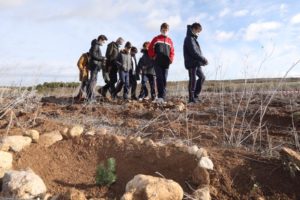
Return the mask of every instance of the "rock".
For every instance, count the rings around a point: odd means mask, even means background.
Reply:
[[[5,197],[25,199],[33,199],[35,198],[44,196],[47,190],[45,185],[42,179],[31,170],[29,169],[25,171],[10,171],[5,173],[4,178],[3,176],[2,192]]]
[[[107,129],[105,128],[101,128],[98,130],[98,134],[101,135],[106,135],[107,133]]]
[[[300,122],[300,111],[296,112],[295,111],[292,115],[295,122]]]
[[[62,135],[64,139],[68,139],[70,137],[68,135],[69,131],[69,127],[68,129],[67,127],[63,129],[61,133],[61,135]]]
[[[196,186],[209,185],[210,183],[210,177],[208,172],[207,169],[197,166],[194,170],[192,176],[192,180],[193,184],[198,185]]]
[[[30,145],[32,141],[33,140],[29,137],[23,136],[7,136],[0,139],[0,150],[11,150],[15,152],[19,152],[20,151],[24,148]]]
[[[29,130],[25,132],[25,136],[27,136],[31,138],[32,140],[32,142],[37,143],[39,139],[39,135],[40,135],[38,131],[36,130]]]
[[[63,140],[63,138],[59,131],[51,131],[53,132],[46,133],[40,136],[39,143],[39,144],[43,146],[48,147],[59,141]]]
[[[126,192],[121,199],[122,200],[182,200],[183,196],[183,190],[180,185],[172,180],[167,180],[167,179],[149,176],[143,175],[139,174],[141,175],[136,175],[131,181],[127,183],[126,188]]]
[[[198,166],[206,169],[213,170],[214,166],[212,161],[207,157],[202,157],[199,162],[198,165]]]
[[[207,149],[201,148],[197,151],[196,155],[198,159],[201,159],[203,157],[207,157],[208,155],[207,151],[205,150]]]
[[[66,194],[61,195],[61,197],[57,199],[70,200],[87,200],[84,193],[83,192],[78,190],[74,188],[71,189],[67,191],[69,192],[64,193]]]
[[[95,131],[89,131],[85,133],[85,135],[92,136],[96,135],[95,134]]]
[[[180,112],[184,111],[185,109],[185,104],[183,104],[182,102],[180,103],[176,106],[176,109]]]
[[[283,147],[280,151],[281,158],[285,161],[288,161],[293,163],[300,168],[300,154],[298,152],[294,151],[293,150],[286,147]]]
[[[194,145],[190,147],[189,146],[188,153],[192,155],[196,155],[198,150],[200,149],[195,145]]]
[[[1,151],[0,152],[0,179],[5,175],[3,174],[12,168],[13,157],[12,154],[7,152]]]
[[[84,128],[82,126],[78,125],[77,125],[73,127],[69,130],[68,136],[71,138],[77,137],[81,136],[84,130]]]
[[[152,139],[146,139],[144,142],[144,144],[148,147],[156,147],[156,145]]]
[[[205,187],[198,189],[193,193],[193,197],[198,200],[211,200],[210,191],[208,186],[205,186]]]

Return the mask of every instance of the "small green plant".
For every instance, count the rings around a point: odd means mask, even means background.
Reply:
[[[116,172],[116,160],[113,158],[109,158],[107,161],[107,165],[106,165],[103,163],[102,163],[97,167],[96,176],[96,184],[102,186],[109,186],[113,184],[116,180],[117,179]]]

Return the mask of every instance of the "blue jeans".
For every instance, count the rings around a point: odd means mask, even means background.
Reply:
[[[147,97],[149,92],[148,91],[147,86],[147,82],[149,82],[150,88],[151,97],[154,101],[156,95],[155,92],[155,76],[153,75],[147,74],[143,74],[142,76],[141,87],[141,91],[139,97],[139,98],[143,98]]]
[[[129,72],[128,72],[121,70],[119,72],[119,81],[116,88],[115,92],[113,96],[116,96],[118,92],[119,93],[122,89],[123,86],[123,97],[124,99],[128,99],[128,95],[130,87],[130,79]]]
[[[197,67],[195,68],[191,68],[188,70],[189,74],[189,86],[188,84],[189,92],[189,99],[192,100],[195,98],[198,98],[199,94],[201,93],[203,84],[205,80],[205,76],[203,72],[201,67]],[[196,75],[198,78],[198,80],[196,80]]]
[[[164,67],[155,65],[156,80],[157,84],[158,98],[162,98],[165,99],[167,90],[166,91],[167,84],[168,70],[169,69]]]

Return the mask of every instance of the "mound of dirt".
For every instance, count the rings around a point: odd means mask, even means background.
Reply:
[[[157,172],[168,178],[178,182],[185,191],[190,192],[184,183],[191,175],[197,163],[194,157],[170,145],[166,146],[156,147],[138,144],[133,140],[124,139],[114,136],[99,136],[95,137],[83,137],[70,140],[65,140],[57,143],[48,148],[45,148],[37,144],[33,144],[28,148],[15,156],[14,166],[17,170],[25,167],[29,167],[39,174],[46,184],[50,193],[54,194],[63,193],[74,187],[78,189],[83,190],[88,197],[100,197],[119,198],[124,194],[126,184],[137,174],[145,174],[154,176],[158,176]],[[111,157],[115,157],[117,164],[117,182],[109,188],[101,187],[95,185],[95,174],[97,165]]]

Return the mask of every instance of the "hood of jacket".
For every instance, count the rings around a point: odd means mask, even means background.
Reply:
[[[97,39],[93,39],[95,40],[92,40],[91,45],[95,46],[93,45],[99,45],[100,47],[100,44]]]
[[[191,25],[188,25],[187,28],[187,36],[191,37],[195,37],[197,40],[197,36],[192,32],[192,28]]]

